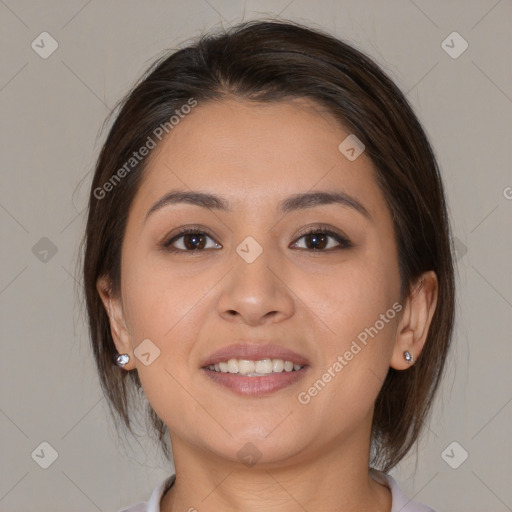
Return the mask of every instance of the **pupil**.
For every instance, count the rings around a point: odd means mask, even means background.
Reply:
[[[318,234],[313,234],[309,236],[309,239],[314,242],[313,243],[314,247],[312,248],[315,249],[325,248],[326,244],[326,240],[327,236],[325,234],[317,233]]]
[[[203,235],[193,234],[187,234],[185,237],[185,246],[189,249],[195,250],[196,249],[203,248],[204,246],[204,237],[201,236]],[[199,243],[199,246],[194,244]],[[188,241],[192,241],[189,244]],[[200,242],[203,241],[203,243]]]

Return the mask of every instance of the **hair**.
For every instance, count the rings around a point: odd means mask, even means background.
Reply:
[[[407,453],[418,439],[440,383],[453,331],[455,286],[449,221],[440,172],[426,134],[404,95],[388,76],[368,57],[350,45],[324,32],[287,21],[252,20],[221,31],[200,36],[196,41],[157,60],[118,106],[118,112],[99,155],[90,192],[87,223],[84,240],[83,274],[91,343],[101,385],[115,421],[119,420],[132,433],[130,393],[142,391],[137,371],[123,371],[113,363],[117,352],[110,332],[109,319],[96,287],[99,277],[107,277],[114,295],[121,291],[121,250],[128,214],[150,156],[133,163],[133,154],[147,143],[192,98],[199,104],[231,98],[266,103],[306,99],[325,109],[365,144],[365,153],[374,164],[377,181],[392,216],[398,253],[402,299],[406,297],[423,272],[433,270],[438,277],[438,300],[423,350],[414,365],[403,372],[390,368],[375,403],[371,435],[371,466],[386,471],[394,467]],[[148,417],[169,460],[168,428],[147,403]]]

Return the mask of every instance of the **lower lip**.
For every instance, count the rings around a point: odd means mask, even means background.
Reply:
[[[206,368],[202,369],[208,377],[217,383],[243,396],[257,396],[266,395],[277,391],[294,384],[304,377],[308,367],[305,366],[298,371],[274,373],[265,376],[253,377],[242,376],[238,374],[225,373],[213,371]]]

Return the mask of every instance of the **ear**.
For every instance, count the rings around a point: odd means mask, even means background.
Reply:
[[[96,287],[108,315],[110,324],[111,334],[117,350],[119,354],[129,354],[130,360],[124,367],[125,370],[131,370],[136,367],[128,329],[126,323],[121,298],[113,294],[110,280],[107,276],[102,276],[97,280]]]
[[[407,351],[413,356],[413,362],[417,360],[423,348],[428,335],[430,325],[436,307],[438,294],[438,282],[437,277],[434,271],[429,271],[422,274],[411,288],[410,293],[406,300],[405,306],[398,326],[394,349],[390,363],[391,367],[397,370],[404,370],[410,367],[411,363],[407,362],[404,357],[404,352]]]

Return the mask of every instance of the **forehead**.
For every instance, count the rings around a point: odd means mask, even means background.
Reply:
[[[372,161],[363,153],[353,161],[348,160],[337,148],[351,133],[324,108],[309,100],[295,100],[284,102],[259,103],[241,100],[231,99],[199,104],[178,123],[154,151],[147,167],[135,203],[147,205],[169,190],[178,188],[198,190],[224,195],[233,207],[248,207],[271,201],[278,201],[291,194],[319,189],[339,190],[367,199],[368,210],[375,213],[385,205],[376,183]]]

